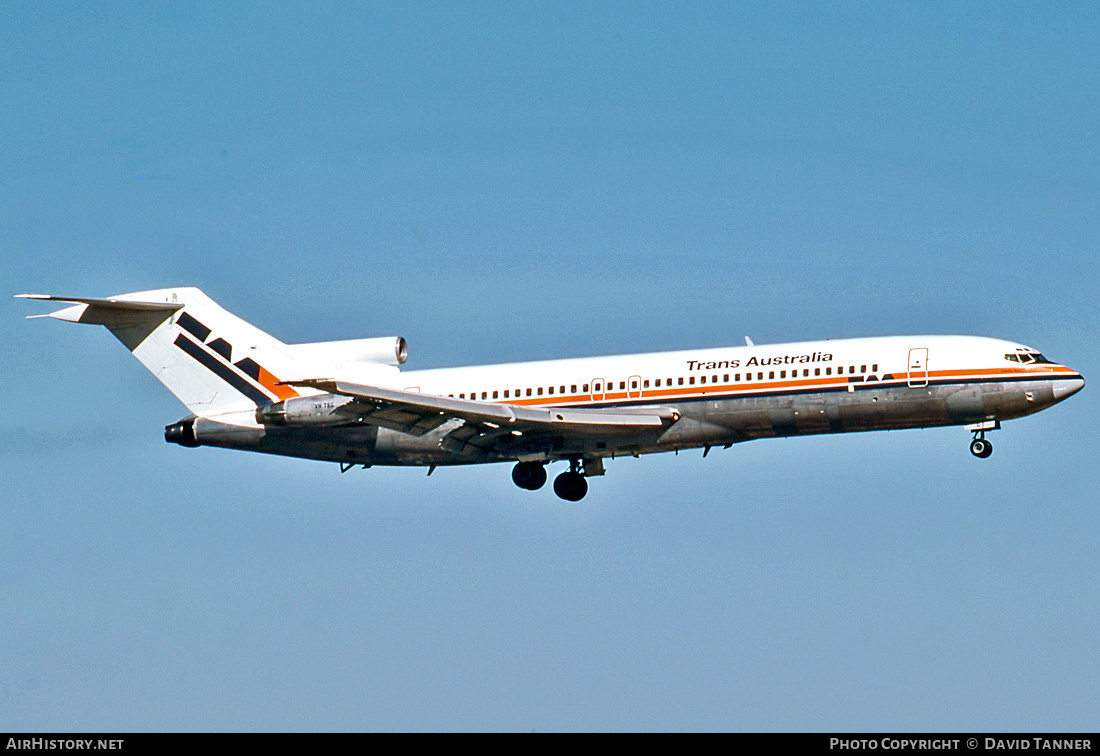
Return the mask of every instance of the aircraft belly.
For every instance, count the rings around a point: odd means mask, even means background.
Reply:
[[[833,421],[836,427],[830,430],[845,431],[868,431],[888,427],[889,413],[885,403],[877,390],[859,392],[857,391],[841,395],[841,400],[837,407],[836,417]]]
[[[949,394],[946,398],[946,406],[948,413],[953,421],[961,423],[978,423],[986,420],[985,395],[978,387],[963,387]]]
[[[993,384],[983,395],[983,409],[987,418],[1006,419],[1028,415],[1055,404],[1052,382],[1048,381],[1033,381],[1031,382],[1004,384]]]
[[[662,440],[662,446],[672,438],[689,437],[697,443],[719,443],[714,440],[729,431],[751,438],[912,428],[974,423],[992,419],[1007,419],[1035,412],[1053,402],[1053,393],[1048,381],[1014,384],[984,384],[973,386],[944,386],[868,388],[858,387],[851,391],[838,391],[816,394],[797,394],[739,398],[681,404],[684,418],[706,423],[710,430],[711,440],[698,428],[691,434],[673,434],[676,426]]]
[[[812,434],[830,432],[832,424],[838,420],[828,414],[826,404],[823,398],[816,401],[795,400],[792,404],[792,410],[796,432],[802,434]]]
[[[233,425],[206,418],[197,418],[195,422],[195,437],[203,445],[326,461],[347,462],[358,464],[384,463],[374,451],[379,429],[373,426],[364,425],[340,427],[284,428],[269,426],[254,427]]]
[[[775,435],[780,436],[794,435],[797,431],[796,418],[793,407],[778,407],[767,410],[767,418],[770,426]]]
[[[728,426],[715,423],[709,419],[694,417],[685,412],[679,421],[672,425],[651,450],[658,451],[733,443],[748,440],[746,435]]]
[[[387,429],[379,429],[375,449],[376,456],[389,460],[382,464],[405,465],[446,465],[496,461],[496,457],[477,447],[461,442],[450,443],[448,435],[455,427],[453,423],[447,423],[425,434],[418,436]]]

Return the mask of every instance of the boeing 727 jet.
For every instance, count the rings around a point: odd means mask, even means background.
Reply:
[[[518,487],[536,491],[547,481],[546,464],[567,461],[569,469],[556,477],[553,487],[558,497],[577,502],[588,492],[587,477],[604,475],[606,460],[621,456],[722,446],[760,438],[959,425],[974,433],[969,450],[980,459],[993,453],[986,434],[1008,420],[1032,414],[1070,397],[1084,386],[1082,375],[1027,346],[997,339],[966,336],[898,336],[765,345],[735,347],[411,371],[400,370],[408,355],[405,339],[390,337],[290,345],[283,343],[228,312],[196,288],[168,288],[99,299],[29,295],[19,297],[63,302],[70,306],[40,317],[105,326],[190,410],[191,415],[165,427],[165,440],[187,447],[211,446],[335,462],[345,471],[355,466],[392,465],[435,466],[497,462],[513,462],[512,479]]]

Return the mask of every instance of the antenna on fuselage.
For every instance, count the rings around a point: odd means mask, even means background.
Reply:
[[[745,342],[748,347],[756,346],[750,337],[746,335],[745,338]]]

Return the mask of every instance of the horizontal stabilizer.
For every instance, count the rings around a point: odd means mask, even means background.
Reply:
[[[176,302],[151,302],[135,301],[113,298],[81,298],[63,297],[41,294],[17,294],[15,298],[55,301],[77,304],[97,305],[115,309],[141,311],[175,311],[183,308],[185,304]]]
[[[128,300],[116,298],[61,297],[42,294],[19,294],[15,298],[63,302],[75,305],[52,313],[28,316],[28,319],[47,317],[63,321],[111,327],[123,327],[160,314],[163,318],[184,307],[184,303],[176,302],[155,302]]]

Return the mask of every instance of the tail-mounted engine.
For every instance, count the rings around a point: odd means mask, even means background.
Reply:
[[[366,365],[398,367],[406,362],[408,355],[408,345],[403,337],[390,336],[384,337],[288,345],[284,345],[284,350],[290,353],[294,358],[310,364],[314,369],[324,373],[334,367],[346,370],[348,366]]]
[[[260,407],[256,411],[256,421],[264,425],[287,426],[310,426],[344,424],[354,421],[354,416],[339,409],[354,400],[350,397],[331,394],[293,398]]]

